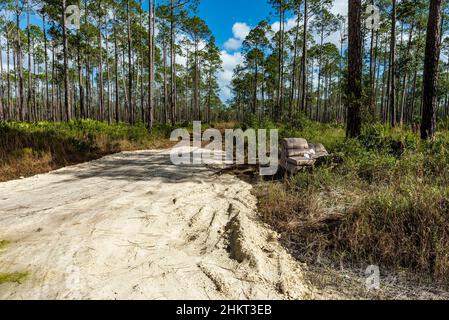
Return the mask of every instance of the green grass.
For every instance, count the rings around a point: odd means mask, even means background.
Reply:
[[[6,240],[0,240],[0,250],[1,250],[7,247],[10,243],[10,241]]]
[[[31,275],[27,272],[16,272],[14,273],[0,273],[0,286],[1,284],[10,283],[18,283],[20,284],[27,280],[27,278]]]
[[[439,280],[449,280],[449,135],[442,123],[436,141],[422,142],[417,134],[408,129],[392,129],[379,125],[365,126],[359,139],[345,140],[343,128],[330,125],[311,124],[306,120],[307,125],[291,128],[280,127],[282,132],[291,137],[304,137],[313,142],[321,142],[332,154],[332,159],[319,167],[301,172],[283,182],[259,184],[255,189],[259,200],[259,209],[265,220],[281,232],[282,238],[299,259],[312,263],[325,259],[336,265],[343,261],[353,265],[374,264],[393,270],[404,269],[417,274],[427,275]]]
[[[76,120],[66,123],[60,123],[40,122],[34,123],[6,122],[0,123],[0,182],[24,176],[29,176],[37,173],[41,173],[67,165],[95,159],[107,154],[123,151],[142,149],[164,148],[169,145],[168,138],[172,128],[168,126],[158,125],[150,134],[142,123],[133,126],[125,124],[111,124],[90,120]]]

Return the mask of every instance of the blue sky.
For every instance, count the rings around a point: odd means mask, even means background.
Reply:
[[[203,18],[209,26],[217,40],[218,45],[222,47],[227,40],[233,36],[232,29],[233,25],[238,22],[244,22],[252,26],[256,25],[260,20],[268,18],[272,10],[271,9],[266,0],[202,0],[199,9],[199,16]]]
[[[218,77],[221,99],[225,102],[232,96],[229,88],[229,84],[232,78],[234,68],[244,60],[239,50],[242,42],[246,35],[250,31],[250,26],[254,26],[260,21],[264,19],[269,19],[273,10],[266,0],[202,0],[200,5],[198,15],[205,20],[215,37],[218,45],[221,49],[221,57],[223,61],[223,71],[219,73]]]

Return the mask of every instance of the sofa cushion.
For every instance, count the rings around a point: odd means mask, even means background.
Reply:
[[[316,143],[318,144],[309,144],[310,148],[314,149],[316,154],[327,155],[328,155],[328,153],[324,146],[322,144]]]
[[[287,157],[304,157],[305,154],[308,153],[308,150],[304,149],[286,149],[285,152]]]
[[[306,140],[301,138],[285,138],[287,139],[283,139],[282,143],[285,149],[289,150],[290,149],[300,149],[304,150],[309,149],[309,146]]]
[[[291,157],[287,159],[287,163],[297,166],[303,166],[312,165],[316,162],[313,159],[304,157]]]

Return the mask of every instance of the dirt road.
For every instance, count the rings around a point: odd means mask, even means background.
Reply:
[[[255,211],[256,199],[251,194],[251,186],[231,175],[220,175],[214,170],[199,166],[176,167],[171,164],[168,151],[145,151],[112,155],[99,160],[20,180],[0,183],[0,238],[11,241],[10,245],[0,252],[0,272],[29,272],[28,278],[21,283],[0,284],[0,299],[249,299],[264,298],[296,299],[311,298],[313,295],[305,284],[301,268],[279,245],[276,234],[258,222]]]

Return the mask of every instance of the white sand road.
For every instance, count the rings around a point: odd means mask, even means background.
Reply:
[[[0,284],[0,299],[297,299],[312,298],[313,294],[305,282],[301,268],[279,244],[275,233],[258,221],[256,213],[256,199],[251,193],[251,186],[231,175],[221,175],[215,170],[201,166],[175,166],[171,164],[168,150],[120,153],[97,160],[29,178],[0,184],[0,239],[8,239],[12,243],[0,252],[0,272],[29,272],[28,278],[21,283]]]

